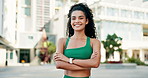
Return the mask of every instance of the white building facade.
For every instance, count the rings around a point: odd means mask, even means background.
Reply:
[[[18,53],[19,62],[20,64],[22,60],[25,60],[25,63],[30,63],[34,58],[36,53],[35,52],[35,46],[39,40],[40,40],[42,36],[42,32],[39,32],[39,30],[43,27],[49,22],[50,22],[51,17],[53,16],[51,15],[55,13],[51,10],[55,8],[51,6],[55,5],[53,0],[17,0],[17,24],[16,22],[17,26],[17,41],[16,48],[17,48],[19,52]],[[49,29],[49,23],[47,27],[48,31]],[[53,5],[50,4],[54,3],[53,4]]]
[[[15,29],[16,23],[15,25],[16,15],[16,3],[14,0],[13,2],[10,0],[1,0],[0,3],[0,66],[4,66],[11,65],[9,66],[16,65],[17,63],[17,53],[13,46],[15,45]]]
[[[55,36],[54,34],[50,34],[51,31],[50,26],[51,21],[50,21],[55,12],[55,0],[13,0],[15,1],[9,0],[1,0],[0,3],[0,66],[6,66],[6,63],[8,66],[21,65],[22,60],[25,60],[25,63],[29,63],[33,60],[36,55],[35,47],[37,43],[41,40],[42,34],[43,33],[38,31],[43,27],[47,28],[46,29],[49,33],[46,34],[52,37],[48,39],[52,41],[55,43]],[[11,43],[8,43],[9,42]]]
[[[98,36],[101,40],[105,40],[108,34],[112,34],[116,33],[119,36],[123,38],[122,42],[122,46],[124,55],[128,55],[130,57],[140,58],[140,60],[146,63],[148,63],[148,25],[148,1],[138,0],[99,0],[90,5],[90,6],[94,13],[94,18],[98,32],[99,35]],[[105,56],[101,59],[105,61]],[[105,55],[105,52],[101,53],[104,55]],[[125,58],[125,56],[122,57]],[[116,55],[115,57],[117,57]]]

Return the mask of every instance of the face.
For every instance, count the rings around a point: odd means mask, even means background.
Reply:
[[[87,20],[85,15],[83,11],[75,10],[77,11],[73,11],[71,15],[71,25],[75,32],[76,31],[80,31],[85,30],[85,25],[88,24],[88,20]]]

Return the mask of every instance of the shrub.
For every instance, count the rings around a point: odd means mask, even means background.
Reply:
[[[128,58],[125,62],[132,63],[136,63],[138,65],[144,65],[146,64],[139,59],[137,59],[133,57],[132,58]]]

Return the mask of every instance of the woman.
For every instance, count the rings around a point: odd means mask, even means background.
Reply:
[[[56,65],[57,69],[64,69],[64,78],[89,78],[91,74],[91,68],[96,68],[99,66],[100,62],[100,41],[96,39],[95,29],[94,24],[92,11],[90,10],[86,4],[81,3],[73,5],[69,11],[68,18],[69,18],[67,26],[67,32],[68,38],[63,38],[59,39],[59,40],[55,56],[54,57],[55,62],[56,60]]]

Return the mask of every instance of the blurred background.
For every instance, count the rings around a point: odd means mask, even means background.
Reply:
[[[0,66],[20,66],[23,64],[28,65],[53,64],[52,57],[56,49],[57,40],[62,37],[66,37],[67,17],[68,12],[70,8],[70,6],[76,3],[83,2],[87,3],[92,10],[93,11],[97,37],[102,43],[101,52],[101,63],[135,63],[139,65],[144,65],[148,64],[148,0],[0,0]]]

